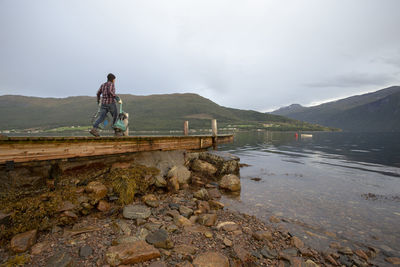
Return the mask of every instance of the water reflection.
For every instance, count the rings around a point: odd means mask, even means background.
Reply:
[[[283,218],[288,229],[311,245],[324,249],[332,241],[347,242],[353,246],[371,245],[382,249],[385,253],[399,255],[400,247],[400,167],[400,149],[399,134],[325,133],[314,133],[312,138],[295,140],[294,133],[251,132],[238,134],[235,138],[235,144],[224,145],[221,149],[228,151],[240,157],[242,162],[252,166],[241,168],[242,190],[240,197],[225,197],[224,201],[231,208],[253,214],[266,221],[274,214]],[[261,178],[261,181],[253,181],[254,177]]]

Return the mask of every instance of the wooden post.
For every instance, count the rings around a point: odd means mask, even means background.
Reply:
[[[184,124],[184,135],[187,136],[189,135],[189,121],[185,121]]]
[[[214,119],[212,121],[212,130],[213,148],[214,150],[218,150],[217,143],[217,138],[218,132],[217,125],[217,121],[218,120]]]

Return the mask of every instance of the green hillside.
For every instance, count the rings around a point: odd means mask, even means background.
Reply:
[[[309,107],[297,107],[295,110],[289,107],[285,107],[271,113],[277,115],[283,115],[295,119],[323,125],[331,127],[336,127],[350,131],[382,131],[387,132],[396,131],[400,131],[400,86],[394,86],[362,95],[358,95],[343,99],[322,104],[317,106]]]
[[[189,120],[191,129],[210,128],[210,119],[217,119],[219,127],[256,128],[263,128],[273,130],[330,130],[327,128],[298,121],[284,117],[247,110],[242,110],[223,107],[207,99],[195,94],[169,94],[165,95],[138,96],[130,95],[120,95],[124,102],[124,110],[130,114],[130,128],[134,130],[182,130],[183,121]],[[0,97],[0,112],[4,115],[0,117],[0,129],[18,129],[37,128],[48,129],[66,126],[79,125],[90,125],[90,118],[97,109],[97,105],[95,97],[82,96],[57,99],[58,98],[43,98],[7,95]]]

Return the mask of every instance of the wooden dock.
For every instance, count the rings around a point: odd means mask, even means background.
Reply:
[[[218,135],[218,137],[206,135],[199,135],[195,136],[142,136],[120,137],[4,137],[0,138],[0,164],[19,163],[38,161],[55,160],[106,155],[112,155],[148,151],[194,150],[200,150],[214,147],[218,144],[228,143],[233,142],[233,135]]]

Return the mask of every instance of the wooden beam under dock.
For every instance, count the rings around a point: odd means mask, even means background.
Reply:
[[[25,162],[51,160],[85,157],[105,155],[110,155],[149,151],[191,150],[196,150],[207,149],[213,146],[213,136],[201,135],[195,136],[142,136],[120,137],[24,137],[4,137],[0,138],[0,164],[5,164],[8,162]],[[218,144],[228,143],[233,142],[233,135],[218,135]]]

